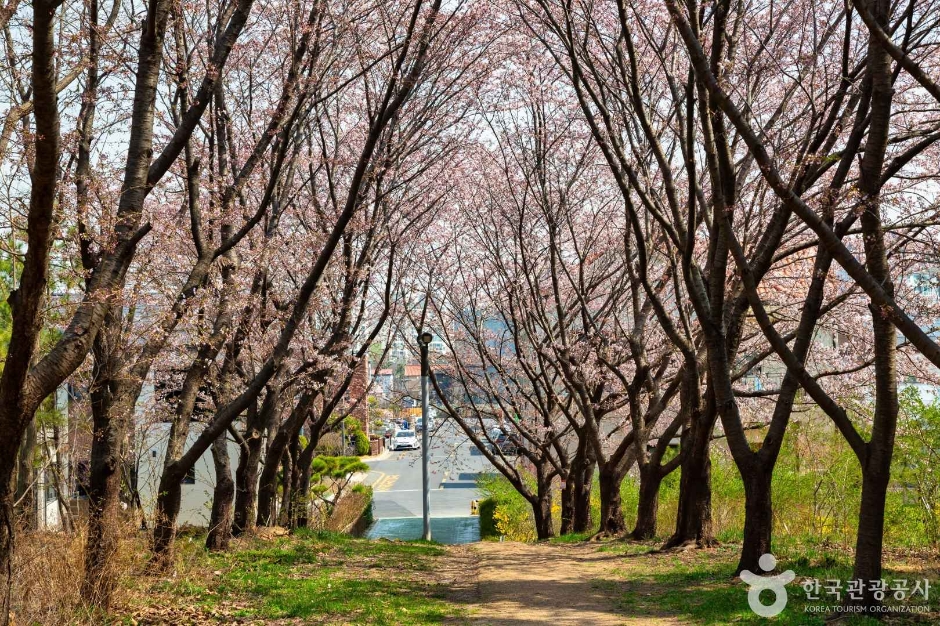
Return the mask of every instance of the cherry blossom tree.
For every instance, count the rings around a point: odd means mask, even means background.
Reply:
[[[122,142],[126,147],[123,181],[113,220],[110,241],[87,280],[85,294],[55,345],[44,356],[36,353],[36,340],[43,323],[42,307],[47,284],[50,247],[56,235],[54,208],[59,192],[61,143],[58,94],[82,72],[81,62],[59,83],[55,55],[59,2],[33,4],[32,37],[28,45],[34,133],[26,137],[27,152],[35,151],[28,182],[30,201],[27,220],[28,243],[19,285],[11,299],[14,328],[0,385],[0,429],[4,443],[0,463],[0,568],[5,589],[0,604],[0,624],[9,622],[10,555],[13,545],[12,495],[10,490],[17,449],[39,403],[83,363],[110,308],[110,299],[121,290],[138,245],[152,228],[144,218],[144,201],[179,156],[203,114],[219,76],[213,71],[203,74],[194,99],[160,153],[154,158],[155,109],[171,2],[153,0],[142,15],[136,74],[127,84],[134,95],[129,130]],[[223,8],[210,58],[213,68],[222,69],[249,16],[251,0],[230,3]],[[72,41],[88,40],[88,59],[95,63],[95,37],[100,34],[95,8],[84,32]],[[18,110],[9,111],[6,122],[16,116],[26,125],[29,107],[24,98]]]
[[[841,162],[820,210],[815,208],[810,187],[786,183],[775,158],[768,155],[767,141],[754,131],[753,124],[718,81],[723,72],[718,66],[728,53],[721,42],[735,15],[728,6],[717,7],[718,20],[712,25],[711,63],[706,57],[689,14],[670,1],[665,3],[671,18],[681,36],[703,93],[739,134],[784,211],[793,213],[820,238],[816,262],[828,264],[830,254],[870,299],[874,377],[874,404],[869,441],[865,440],[843,407],[815,383],[799,357],[799,344],[792,349],[782,340],[765,308],[758,290],[759,277],[744,255],[726,217],[721,223],[757,322],[790,373],[834,421],[860,460],[863,482],[854,576],[864,582],[880,578],[885,505],[898,413],[897,329],[932,364],[940,365],[940,351],[929,335],[929,326],[911,317],[893,280],[900,269],[889,262],[892,253],[885,216],[892,179],[917,164],[937,139],[912,138],[897,122],[913,116],[928,129],[936,129],[936,120],[922,117],[917,106],[908,105],[924,97],[905,89],[906,98],[898,98],[900,69],[891,67],[892,47],[877,35],[887,30],[892,11],[890,4],[876,2],[862,8],[865,33],[860,36],[852,12],[841,8],[845,31],[842,60],[843,83],[849,82],[845,68],[857,65],[861,86],[855,123],[849,127],[848,148],[837,162]],[[912,5],[897,23],[905,28],[902,47],[923,45],[935,55],[933,20],[915,19]],[[865,263],[858,260],[844,237],[845,229],[859,220]],[[844,159],[846,153],[861,153],[856,169],[858,197],[844,193],[845,172],[857,164]],[[878,604],[868,584],[859,605],[867,609]],[[845,210],[849,204],[848,214],[835,224],[832,213]],[[800,34],[783,32],[785,42]]]
[[[406,149],[403,153],[404,165],[395,161],[399,148],[415,138],[408,134],[399,135],[397,130],[409,127],[411,116],[436,116],[442,105],[455,100],[453,88],[462,77],[460,69],[473,60],[474,39],[466,36],[476,17],[457,6],[442,12],[440,1],[426,5],[422,2],[388,5],[367,13],[361,25],[371,36],[360,39],[370,46],[356,57],[368,69],[356,89],[358,102],[367,108],[338,109],[340,114],[351,114],[342,128],[345,137],[351,138],[348,164],[333,182],[335,213],[320,212],[322,238],[304,278],[286,277],[282,312],[265,333],[263,357],[247,385],[227,403],[217,408],[207,427],[180,456],[168,455],[158,492],[154,538],[154,567],[163,568],[170,562],[180,502],[180,482],[192,465],[273,380],[287,371],[293,338],[305,327],[310,305],[349,227],[357,228],[374,195],[373,181],[385,171],[389,162],[400,170],[430,154]],[[401,191],[407,193],[409,178],[403,177]]]
[[[804,214],[768,192],[814,194],[829,181],[838,195],[868,129],[866,95],[852,89],[854,78],[864,72],[865,62],[852,63],[857,51],[841,6],[791,7],[800,14],[785,25],[753,19],[745,6],[716,7],[713,15],[693,9],[691,21],[675,4],[667,3],[668,15],[661,7],[630,4],[578,7],[551,2],[519,3],[521,20],[565,72],[630,210],[641,259],[652,256],[642,243],[653,241],[676,251],[684,294],[702,334],[701,344],[674,331],[688,326],[688,318],[678,326],[667,320],[668,307],[656,306],[658,321],[683,353],[687,371],[701,371],[707,383],[682,438],[690,444],[684,466],[677,533],[667,546],[690,540],[709,544],[707,459],[712,426],[718,417],[745,483],[748,502],[744,552],[738,568],[755,568],[757,556],[768,550],[771,524],[770,478],[798,385],[786,379],[760,449],[752,450],[733,385],[734,379],[768,355],[766,347],[748,345],[756,340],[747,315],[759,286],[765,295],[787,281],[785,266],[815,242],[791,216]],[[802,321],[784,332],[798,354],[786,366],[805,365],[820,317],[851,297],[851,290],[836,289],[822,257],[811,275],[815,282],[790,285],[811,290],[796,318]],[[798,164],[785,183],[767,179],[767,162],[753,150],[742,153],[735,131],[749,144],[742,127],[761,119],[761,140]],[[747,97],[747,110],[728,129],[726,95],[713,78],[718,75]],[[886,170],[896,172],[930,147],[936,139],[911,138]],[[923,214],[891,224],[894,231],[917,234],[924,228]],[[823,68],[803,59],[820,59],[831,53],[843,61]],[[855,217],[850,214],[838,225],[839,238],[851,233]],[[840,373],[821,369],[805,376],[807,382]],[[817,36],[800,38],[806,25],[818,22]],[[649,235],[649,223],[662,230],[663,240]],[[711,41],[708,56],[692,42]],[[687,56],[671,23],[678,21]],[[849,149],[826,158],[844,140]],[[784,61],[792,63],[792,73],[779,71]],[[841,67],[841,75],[829,77],[824,73]],[[838,25],[844,25],[845,37],[839,39]],[[866,366],[863,358],[849,373]],[[776,311],[778,319],[788,318],[783,309]],[[741,33],[725,42],[728,33]],[[729,269],[736,263],[740,276]]]

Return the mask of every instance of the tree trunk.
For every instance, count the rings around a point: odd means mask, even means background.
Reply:
[[[867,612],[876,611],[881,602],[874,598],[869,581],[876,581],[882,579],[882,554],[884,527],[884,512],[890,475],[886,468],[869,467],[863,472],[861,506],[859,517],[853,579],[866,581],[862,600],[849,602],[865,607]]]
[[[685,430],[681,438],[681,447],[688,452],[682,459],[676,532],[664,543],[664,549],[687,544],[694,544],[700,547],[712,546],[716,543],[713,534],[711,511],[711,472],[710,451],[711,435],[717,415],[712,406],[704,414],[692,419],[690,427]]]
[[[554,530],[552,514],[553,499],[552,494],[552,484],[555,473],[549,463],[543,462],[536,467],[537,492],[535,501],[532,503],[537,536],[538,540],[546,540],[554,537]]]
[[[299,476],[297,484],[293,491],[292,497],[293,503],[291,510],[292,517],[291,522],[291,529],[304,528],[308,527],[310,506],[309,494],[312,469],[311,464],[308,463],[302,466]]]
[[[291,443],[288,454],[283,455],[282,460],[282,495],[278,515],[278,523],[283,526],[288,526],[290,522],[292,500],[294,496],[295,489],[299,483],[299,475],[295,472],[296,448],[297,441]]]
[[[640,466],[640,482],[636,526],[629,536],[634,540],[647,540],[652,539],[656,536],[658,520],[658,498],[661,484],[663,477],[661,469],[658,464],[648,462]]]
[[[738,565],[735,571],[736,575],[745,569],[757,574],[763,573],[759,566],[759,559],[763,555],[771,552],[773,517],[771,484],[772,478],[772,468],[762,468],[756,462],[744,478],[745,498],[745,521],[742,551]]]
[[[173,552],[176,530],[176,525],[181,503],[181,482],[185,475],[185,470],[180,471],[181,466],[175,463],[164,470],[159,484],[155,510],[155,517],[153,537],[151,569],[157,572],[167,571],[172,563]]]
[[[15,523],[13,505],[14,500],[13,483],[15,466],[14,462],[0,463],[0,574],[3,586],[0,590],[0,624],[7,624],[11,605],[12,563],[12,555],[14,547],[14,533]],[[0,438],[0,458],[15,459],[18,442],[5,438]]]
[[[617,472],[601,469],[599,476],[599,483],[601,504],[599,534],[614,535],[619,535],[625,532],[626,528],[621,503],[620,487],[624,477]]]
[[[269,445],[265,453],[264,468],[261,473],[260,484],[258,488],[258,514],[259,524],[263,520],[271,520],[273,513],[273,507],[277,492],[277,472],[283,456],[289,445],[298,438],[314,400],[318,397],[319,393],[309,391],[304,393],[296,403],[289,416],[279,427],[273,437],[270,437]]]
[[[575,488],[574,493],[574,515],[572,531],[576,533],[585,533],[591,531],[593,522],[592,517],[591,497],[595,465],[592,445],[586,443],[584,459],[577,472],[573,471]]]
[[[53,239],[54,209],[57,192],[61,140],[56,84],[55,26],[58,22],[56,3],[35,0],[32,4],[32,57],[30,82],[34,104],[31,178],[26,251],[23,257],[19,284],[8,296],[11,318],[10,334],[3,371],[0,375],[0,626],[6,626],[10,621],[12,570],[15,525],[13,502],[17,455],[26,427],[33,421],[35,411],[43,397],[49,394],[71,372],[61,373],[63,366],[78,367],[77,357],[72,361],[55,363],[60,370],[38,382],[46,384],[29,390],[27,384],[44,320],[43,303],[47,287],[50,247]]]
[[[863,473],[861,507],[859,518],[853,578],[863,581],[862,601],[848,601],[865,608],[865,612],[878,616],[881,602],[876,599],[870,583],[882,577],[882,552],[885,504],[896,433],[898,410],[897,377],[897,343],[896,330],[887,313],[873,301],[869,305],[872,320],[874,361],[875,369],[875,407],[870,440],[860,461]],[[863,195],[864,209],[860,216],[865,253],[865,263],[872,277],[880,283],[888,297],[894,297],[894,291],[881,215],[881,180],[888,141],[894,85],[891,60],[886,49],[871,35],[868,48],[868,70],[872,84],[870,127],[860,168],[859,188]],[[871,0],[867,5],[881,29],[889,30],[891,3],[887,0]]]
[[[239,459],[235,475],[235,498],[232,530],[234,535],[238,536],[253,529],[255,525],[255,505],[258,501],[259,509],[258,519],[260,519],[259,485],[258,481],[259,467],[263,444],[261,432],[253,429],[246,429],[245,444],[240,449]]]
[[[271,469],[276,473],[278,463],[274,463],[273,468],[269,468],[270,454],[263,449],[263,436],[271,431],[279,407],[281,391],[280,385],[273,385],[268,387],[268,394],[260,409],[250,414],[244,437],[247,443],[247,450],[242,449],[239,458],[239,463],[236,475],[237,488],[235,522],[236,534],[249,530],[256,524],[267,526],[274,523],[271,516],[270,503],[276,496],[276,483],[274,493],[270,494],[263,514],[259,503],[259,465],[264,452],[265,462],[261,482],[265,480],[264,473]],[[255,516],[256,503],[259,510]]]
[[[215,551],[222,551],[228,548],[232,534],[233,514],[233,501],[235,493],[235,486],[231,473],[231,466],[226,435],[222,434],[213,444],[211,449],[214,465],[216,481],[213,497],[213,502],[208,534],[206,540],[206,548]]]
[[[98,378],[92,391],[93,437],[90,455],[90,468],[88,490],[89,511],[88,532],[85,550],[85,566],[82,587],[82,598],[91,605],[107,610],[117,583],[118,573],[115,569],[113,561],[118,549],[120,526],[120,514],[119,509],[124,455],[123,451],[128,419],[133,409],[114,397],[118,383],[106,374]],[[108,357],[99,353],[96,357],[96,367],[108,367]],[[99,339],[109,333],[106,329],[99,333]],[[96,352],[101,345],[96,339]]]
[[[299,455],[297,461],[298,466],[303,469],[300,473],[300,479],[297,486],[294,491],[305,499],[306,504],[303,508],[303,516],[302,523],[298,521],[297,527],[306,527],[308,524],[308,519],[311,508],[310,503],[310,487],[312,468],[312,461],[319,441],[322,428],[326,420],[319,420],[315,423],[311,424],[307,446],[303,450]]]
[[[561,534],[590,532],[591,518],[590,497],[593,478],[594,460],[592,447],[585,437],[581,437],[574,457],[571,462],[562,494],[562,507]]]
[[[575,510],[575,487],[573,477],[570,471],[563,478],[565,481],[565,485],[561,491],[560,500],[561,498],[561,518],[560,535],[566,535],[572,533],[573,529]]]
[[[37,509],[36,486],[36,453],[37,433],[35,420],[31,420],[27,426],[17,457],[17,473],[15,499],[19,504],[17,508],[21,524],[25,524],[28,529],[33,530],[38,529],[39,522]]]
[[[257,524],[261,526],[268,526],[273,524],[274,514],[276,507],[277,490],[279,477],[278,470],[281,464],[279,458],[277,464],[272,464],[269,456],[262,470],[258,488],[257,505]]]

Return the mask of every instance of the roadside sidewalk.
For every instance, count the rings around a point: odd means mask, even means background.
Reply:
[[[360,461],[366,463],[382,461],[387,459],[391,457],[392,451],[387,448],[386,447],[381,454],[373,456],[366,456],[360,457]]]

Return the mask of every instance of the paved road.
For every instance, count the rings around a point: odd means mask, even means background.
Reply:
[[[492,466],[450,421],[438,420],[437,427],[431,435],[430,466],[432,537],[439,542],[461,543],[478,539],[479,533],[476,518],[469,519],[472,500],[480,498],[475,481],[481,472],[492,471]],[[369,462],[371,469],[364,482],[374,488],[373,515],[377,521],[367,536],[374,538],[382,537],[406,539],[418,538],[421,534],[422,492],[421,450],[393,452],[388,459]]]

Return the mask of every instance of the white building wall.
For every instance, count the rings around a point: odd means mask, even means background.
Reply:
[[[148,518],[152,519],[160,479],[163,469],[170,423],[158,423],[147,426],[142,434],[141,449],[138,465],[138,488],[141,499],[141,503]],[[179,525],[208,526],[212,503],[212,496],[215,484],[215,473],[211,450],[207,450],[197,462],[193,472],[194,484],[182,484],[181,506],[178,521]],[[229,439],[228,444],[233,480],[239,452],[237,444]],[[200,425],[192,424],[197,430],[190,433],[187,443],[187,447],[193,443],[201,432]]]

